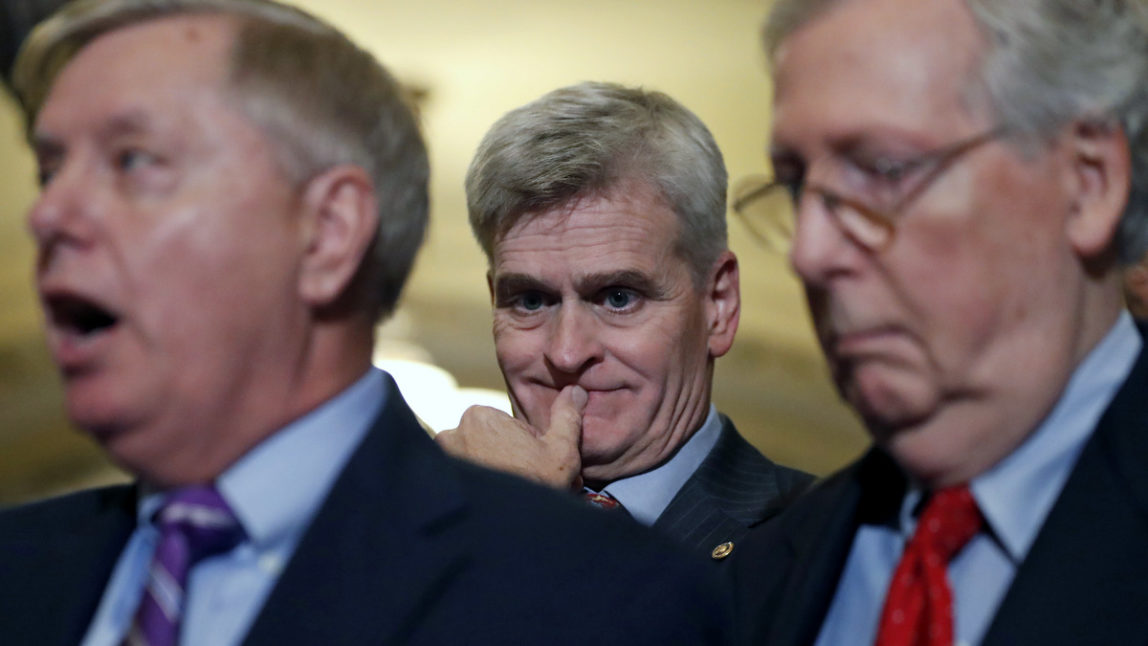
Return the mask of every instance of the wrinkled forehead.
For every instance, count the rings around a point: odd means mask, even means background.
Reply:
[[[505,234],[497,237],[493,248],[492,263],[496,268],[525,251],[533,253],[559,254],[574,246],[580,247],[586,255],[585,263],[593,264],[604,257],[594,254],[623,252],[631,257],[649,257],[652,262],[668,261],[667,252],[675,248],[680,229],[677,215],[653,187],[644,182],[623,182],[604,192],[588,192],[554,207],[523,214]]]
[[[623,177],[602,188],[587,189],[553,205],[523,212],[517,216],[506,230],[495,237],[493,249],[496,262],[501,246],[521,238],[525,234],[537,237],[561,237],[570,229],[582,227],[590,220],[600,231],[621,233],[638,225],[664,231],[676,237],[681,229],[677,214],[652,182],[632,177]]]
[[[968,87],[978,71],[985,44],[972,14],[961,0],[844,0],[803,24],[779,42],[773,58],[774,106],[774,133],[784,139],[796,125],[821,132],[896,127],[908,129],[951,129],[954,119],[984,116],[970,104]]]
[[[77,103],[119,102],[146,104],[149,99],[170,99],[198,88],[202,92],[218,92],[223,86],[230,70],[230,61],[238,28],[238,22],[232,17],[217,13],[189,13],[146,19],[110,29],[87,40],[60,68],[50,83],[47,96],[36,117],[36,125],[51,120],[52,109]]]

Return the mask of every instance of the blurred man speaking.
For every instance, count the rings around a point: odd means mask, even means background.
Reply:
[[[488,258],[496,351],[518,421],[491,409],[471,409],[459,429],[438,436],[449,451],[563,488],[587,488],[590,499],[604,505],[622,505],[636,520],[651,525],[708,556],[723,559],[750,525],[767,517],[811,480],[807,474],[773,464],[748,443],[710,401],[715,360],[731,348],[740,315],[739,267],[726,239],[726,173],[721,154],[706,126],[692,113],[665,94],[605,83],[584,83],[554,91],[503,116],[486,135],[467,174],[467,197],[472,227]],[[586,400],[579,410],[568,399],[575,391]]]
[[[140,483],[82,493],[0,514],[0,643],[41,645],[436,644],[661,643],[720,640],[720,596],[643,531],[563,503],[547,491],[446,458],[422,431],[388,375],[370,367],[375,321],[394,309],[427,223],[427,169],[425,146],[397,83],[373,58],[323,22],[283,5],[257,0],[81,0],[39,27],[20,57],[15,76],[40,170],[42,193],[27,217],[39,251],[35,278],[45,313],[49,349],[63,376],[68,414]],[[591,598],[618,611],[590,624],[568,598]]]
[[[1148,361],[1139,332],[1122,305],[1120,263],[1142,257],[1148,238],[1148,92],[1148,7],[1140,0],[931,0],[780,0],[765,30],[775,85],[771,156],[775,182],[758,191],[785,208],[768,211],[774,225],[796,227],[789,259],[804,284],[820,344],[842,397],[862,416],[874,440],[874,449],[747,540],[736,565],[752,642],[775,644],[1104,644],[1142,642],[1148,630],[1148,421]]]

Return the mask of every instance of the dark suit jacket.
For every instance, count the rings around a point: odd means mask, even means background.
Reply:
[[[445,457],[419,426],[391,382],[387,405],[335,484],[262,609],[244,643],[253,646],[372,644],[719,644],[727,639],[722,593],[710,586],[711,568],[681,556],[677,548],[643,528],[526,483]],[[0,645],[75,646],[87,629],[112,568],[135,523],[135,488],[127,486],[88,492],[0,513]]]
[[[713,448],[695,472],[682,487],[654,524],[655,528],[682,542],[693,551],[708,558],[716,546],[726,542],[738,543],[752,526],[776,514],[812,482],[813,476],[797,470],[777,465],[763,455],[743,438],[729,419],[723,415],[721,434]]]
[[[1027,645],[1148,644],[1148,354],[1142,352],[1132,371],[1099,422],[996,613],[984,638],[984,646]],[[858,524],[897,513],[906,480],[888,455],[873,449],[857,463],[815,487],[803,499],[773,521],[753,530],[740,551],[732,556],[739,618],[749,643],[782,646],[813,643],[833,597]]]

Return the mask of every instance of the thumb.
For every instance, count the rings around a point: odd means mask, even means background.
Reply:
[[[582,415],[589,397],[584,389],[576,385],[570,385],[563,389],[553,403],[550,412],[550,425],[545,434],[548,439],[576,446],[580,444],[582,425]]]

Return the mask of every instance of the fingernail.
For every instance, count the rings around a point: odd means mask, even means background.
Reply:
[[[585,407],[588,400],[588,394],[583,388],[577,385],[573,385],[571,395],[572,400],[576,407],[580,410]]]

